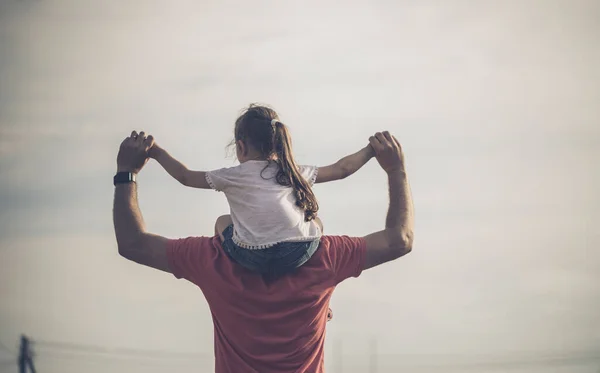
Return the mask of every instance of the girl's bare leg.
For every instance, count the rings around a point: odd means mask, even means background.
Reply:
[[[315,217],[315,221],[319,226],[322,234],[324,232],[323,228],[323,224],[320,218],[319,217]]]
[[[232,220],[230,215],[222,215],[217,218],[215,225],[215,235],[219,235],[220,238],[223,243],[224,240],[223,231],[230,225],[232,224]]]

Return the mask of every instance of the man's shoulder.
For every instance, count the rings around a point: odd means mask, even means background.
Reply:
[[[365,238],[363,237],[344,235],[322,235],[320,239],[323,246],[327,249],[331,250],[335,250],[338,248],[351,246],[356,247],[360,247],[366,244]]]
[[[206,270],[203,269],[218,258],[220,246],[220,240],[219,236],[190,236],[185,238],[169,239],[167,243],[167,256],[171,270],[177,278],[184,278],[192,280]]]
[[[167,243],[168,250],[193,250],[200,249],[206,247],[215,247],[215,240],[220,241],[219,236],[188,236],[186,237],[176,238],[172,239],[168,239],[168,245]]]
[[[358,277],[363,270],[366,254],[366,242],[364,237],[356,237],[344,235],[325,235],[321,237],[320,246],[316,254],[318,257],[317,261],[321,266],[325,266],[333,271],[337,283],[349,277]]]
[[[322,261],[329,262],[339,260],[338,257],[352,251],[361,251],[365,246],[365,242],[363,237],[355,237],[344,235],[321,235],[318,250],[314,253],[320,256]]]

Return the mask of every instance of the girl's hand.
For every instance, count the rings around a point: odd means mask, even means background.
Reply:
[[[375,150],[374,150],[373,146],[369,143],[365,148],[370,158],[372,158],[376,156]]]
[[[156,159],[160,153],[162,149],[158,144],[154,143],[152,147],[149,149],[147,154],[149,158]]]

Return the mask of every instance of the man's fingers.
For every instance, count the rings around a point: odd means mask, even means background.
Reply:
[[[391,135],[388,131],[384,131],[383,133],[390,146],[394,149],[400,149],[400,146],[398,142],[393,135]]]
[[[369,141],[371,145],[375,151],[377,153],[383,149],[383,145],[381,143],[375,136],[371,136],[369,139]]]
[[[133,138],[131,137],[126,137],[121,143],[120,147],[126,146],[126,145],[131,143],[132,140],[133,142]]]
[[[382,147],[390,146],[389,142],[386,138],[383,133],[380,132],[376,133],[376,137],[382,145]]]
[[[395,137],[395,136],[392,135],[392,137],[394,141],[394,142],[399,149],[401,149],[401,146],[399,142]]]

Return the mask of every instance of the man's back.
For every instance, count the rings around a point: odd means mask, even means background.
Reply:
[[[201,288],[210,307],[215,327],[215,369],[217,373],[230,372],[322,372],[325,331],[329,301],[335,286],[346,278],[359,276],[365,261],[365,239],[342,236],[324,236],[318,249],[311,259],[294,273],[272,281],[267,281],[261,276],[246,269],[230,260],[222,249],[218,237],[194,237],[169,241],[167,253],[171,270],[176,277],[187,279]]]

